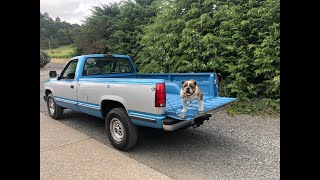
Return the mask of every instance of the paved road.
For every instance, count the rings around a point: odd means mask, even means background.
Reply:
[[[50,118],[44,114],[40,112],[40,179],[120,179],[118,180],[127,179],[156,179],[169,180],[170,178],[133,159],[110,147],[108,147],[94,139],[57,121]]]
[[[280,122],[279,118],[267,118],[244,115],[233,117],[228,116],[224,111],[220,111],[202,126],[196,129],[190,129],[172,132],[165,132],[158,130],[143,128],[139,128],[139,139],[137,144],[133,150],[129,152],[119,152],[122,154],[141,163],[162,174],[174,179],[276,179],[280,179]],[[107,148],[112,147],[105,133],[103,120],[80,113],[67,110],[64,114],[64,118],[58,122],[79,132],[101,143]],[[40,82],[48,79],[48,70],[61,68],[62,66],[49,64],[45,70],[40,70]],[[42,85],[40,87],[40,112],[48,113],[42,98],[43,92]]]

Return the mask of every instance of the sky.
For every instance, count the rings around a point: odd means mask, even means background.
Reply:
[[[119,2],[122,0],[40,0],[40,12],[42,13],[47,12],[54,20],[57,16],[58,17],[63,21],[64,20],[72,24],[76,23],[80,25],[83,24],[80,20],[84,20],[86,16],[90,16],[91,14],[90,8],[91,10],[92,6],[98,6],[102,4],[109,4],[115,2]]]

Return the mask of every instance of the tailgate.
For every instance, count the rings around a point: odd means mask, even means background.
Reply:
[[[204,96],[204,111],[199,114],[198,107],[198,100],[194,100],[193,102],[193,106],[189,108],[189,102],[187,102],[187,112],[183,113],[181,112],[183,107],[180,95],[176,94],[167,94],[166,112],[166,116],[175,119],[182,120],[191,120],[195,118],[205,114],[215,109],[219,108],[236,100],[238,98],[220,97]],[[184,119],[181,118],[176,115],[176,111],[179,114],[185,114],[187,117]]]

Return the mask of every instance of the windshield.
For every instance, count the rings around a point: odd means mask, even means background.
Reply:
[[[93,58],[88,58],[86,59],[84,68],[82,76],[93,75],[97,75],[115,73],[133,73],[134,71],[131,63],[129,59],[128,58],[112,57],[97,57]]]

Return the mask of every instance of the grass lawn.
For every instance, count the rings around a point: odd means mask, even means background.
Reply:
[[[47,53],[48,53],[49,57],[54,58],[64,59],[67,58],[71,58],[76,48],[71,44],[72,45],[61,46],[57,48],[53,49],[52,48],[50,52],[50,49],[42,50]]]
[[[51,61],[49,62],[54,63],[66,64],[67,62],[70,58],[51,58]]]

